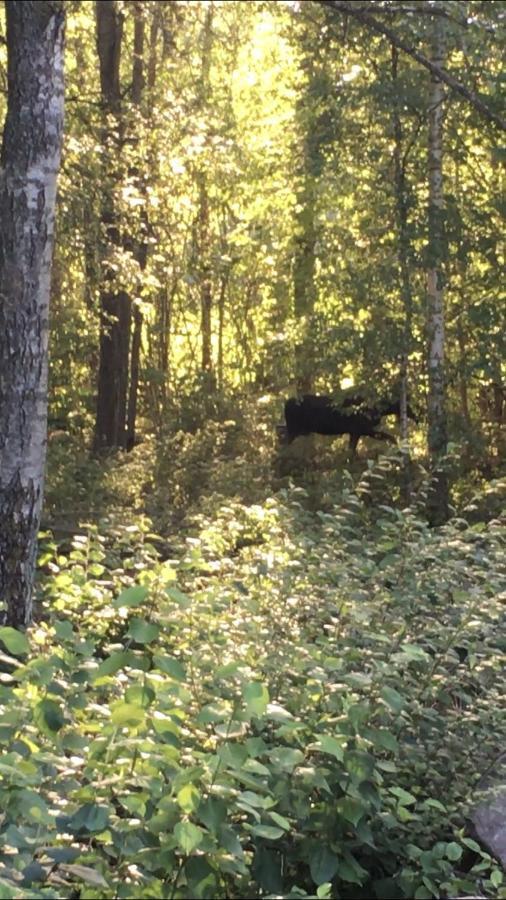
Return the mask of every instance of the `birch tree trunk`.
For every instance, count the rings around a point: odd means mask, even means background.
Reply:
[[[433,477],[429,500],[429,517],[433,525],[441,524],[448,519],[448,482],[443,462],[447,449],[446,397],[445,372],[445,339],[443,265],[445,256],[444,243],[443,147],[443,118],[444,88],[442,81],[433,73],[431,80],[429,104],[428,159],[429,196],[428,221],[427,317],[428,321],[428,364],[429,386],[428,409],[428,445]],[[432,62],[439,68],[444,67],[445,55],[444,21],[435,15],[432,25]]]
[[[26,0],[6,0],[8,67],[8,102],[1,157],[0,190],[0,597],[4,607],[0,611],[0,623],[20,628],[30,623],[32,615],[32,593],[36,554],[36,542],[42,502],[47,433],[48,325],[57,175],[60,163],[64,99],[63,64],[65,14],[61,0],[46,2]]]

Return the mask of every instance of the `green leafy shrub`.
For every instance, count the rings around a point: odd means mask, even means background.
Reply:
[[[373,484],[386,478],[381,464],[327,498],[325,511],[310,511],[302,488],[288,488],[253,506],[209,497],[201,512],[192,516],[190,533],[174,539],[173,560],[157,560],[159,541],[144,518],[131,525],[84,528],[65,551],[49,542],[41,558],[47,613],[31,631],[29,644],[21,636],[0,631],[4,647],[0,693],[0,809],[0,897],[396,897],[440,897],[480,891],[489,897],[506,897],[500,867],[465,831],[465,818],[475,782],[505,744],[505,723],[501,708],[505,682],[500,593],[504,585],[504,525],[498,520],[470,525],[461,518],[436,532],[413,512],[368,502]]]

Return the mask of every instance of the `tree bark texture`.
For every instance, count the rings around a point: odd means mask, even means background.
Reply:
[[[32,594],[36,555],[36,542],[42,502],[47,433],[48,326],[57,176],[61,152],[64,99],[63,61],[65,16],[62,1],[40,2],[7,0],[8,102],[2,149],[0,181],[0,599],[4,605],[0,612],[0,623],[20,627],[29,624],[32,616]]]
[[[122,247],[115,197],[115,190],[121,156],[122,124],[120,65],[123,29],[123,17],[116,0],[96,0],[97,45],[99,61],[102,105],[104,118],[103,139],[105,166],[102,190],[103,196],[101,217],[103,233],[102,285],[100,297],[100,335],[97,407],[94,444],[96,450],[126,448],[127,432],[126,428],[131,319],[131,300],[126,291],[118,287],[115,267],[108,261],[113,249]]]
[[[442,462],[447,450],[446,392],[445,377],[445,337],[443,267],[445,257],[444,236],[443,151],[443,117],[444,89],[441,80],[433,74],[431,80],[429,103],[428,146],[428,181],[429,179],[427,298],[429,395],[428,402],[428,445],[433,473],[433,484],[429,500],[429,515],[433,524],[442,524],[448,517],[448,485]],[[432,25],[433,30],[432,59],[437,67],[443,67],[445,55],[444,24],[442,19],[435,18]]]

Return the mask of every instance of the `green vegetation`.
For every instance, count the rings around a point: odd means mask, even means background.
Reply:
[[[499,275],[504,262],[499,135],[503,3],[400,2],[351,3],[178,0],[99,3],[116,42],[115,96],[99,78],[108,43],[96,44],[96,4],[67,2],[66,129],[59,195],[51,306],[48,456],[32,623],[26,631],[0,625],[0,900],[323,898],[344,900],[476,897],[506,900],[505,871],[474,833],[469,818],[477,785],[506,745],[504,604],[506,522],[504,316]],[[301,437],[282,449],[275,439],[285,399],[300,390],[343,399],[348,388],[370,403],[405,396],[420,419],[403,436],[392,418],[380,426],[400,438],[398,446],[364,440],[352,459],[338,437]],[[433,23],[444,23],[445,70],[471,93],[470,102],[444,84],[444,140],[437,229],[431,233],[428,174],[429,73],[369,26],[372,13],[398,40],[430,56]],[[427,273],[444,309],[446,336],[437,379],[429,379]],[[446,492],[444,525],[429,516],[435,471]],[[6,78],[6,48],[0,41],[0,70]],[[436,454],[426,434],[440,428]]]
[[[492,485],[464,510],[442,529],[429,529],[420,510],[398,507],[399,458],[395,452],[350,475],[329,470],[297,479],[262,479],[238,444],[208,462],[210,484],[187,505],[186,519],[158,536],[146,516],[126,514],[120,503],[142,506],[141,474],[153,470],[148,449],[140,447],[104,478],[108,513],[59,543],[45,536],[40,559],[41,613],[28,641],[16,632],[0,631],[7,652],[2,659],[1,715],[2,897],[74,897],[91,898],[124,897],[416,897],[455,896],[481,888],[488,897],[505,897],[502,870],[466,830],[466,813],[477,779],[504,746],[504,636],[501,632],[499,594],[505,580],[504,524],[490,516],[504,503],[505,483]],[[195,435],[183,459],[182,476],[198,478],[207,435]],[[79,473],[97,491],[96,469],[87,464],[67,474],[73,483]],[[248,503],[239,500],[248,472],[252,481]],[[65,492],[61,468],[54,489]]]

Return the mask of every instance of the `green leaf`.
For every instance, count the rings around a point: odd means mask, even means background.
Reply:
[[[304,761],[304,756],[303,752],[297,749],[286,747],[276,747],[271,751],[270,756],[271,761],[275,766],[283,771],[290,772]]]
[[[269,840],[278,840],[284,833],[284,829],[277,827],[261,824],[250,826],[251,833],[259,837]]]
[[[318,736],[317,748],[322,752],[334,756],[340,763],[344,758],[344,749],[348,741],[348,737],[343,735],[342,737],[338,738],[328,735]]]
[[[268,796],[263,796],[255,792],[248,790],[239,793],[239,799],[250,806],[262,809],[268,809],[276,804],[276,801],[272,798]]]
[[[156,697],[155,691],[151,688],[149,684],[143,683],[137,683],[130,686],[125,692],[125,702],[142,707],[143,709],[147,709],[154,701]]]
[[[289,820],[275,811],[269,811],[268,816],[280,827],[285,831],[291,831],[291,824]]]
[[[112,604],[114,608],[129,607],[136,607],[142,605],[149,592],[149,588],[147,587],[138,585],[130,587],[121,592],[119,596],[114,599]]]
[[[128,635],[134,639],[137,643],[144,644],[150,643],[158,638],[160,633],[160,627],[157,625],[141,618],[134,618],[130,621]]]
[[[74,834],[78,834],[82,832],[95,833],[100,833],[107,827],[109,820],[109,808],[104,806],[92,803],[86,803],[75,812],[68,822],[66,828]]]
[[[246,713],[248,717],[255,716],[260,717],[265,713],[269,700],[269,694],[265,685],[259,682],[252,682],[245,685],[242,690],[242,695],[246,705]]]
[[[446,851],[445,855],[449,860],[454,862],[460,859],[462,855],[463,851],[461,846],[455,842],[451,842],[446,845]]]
[[[494,887],[497,888],[503,883],[504,879],[503,873],[498,869],[494,869],[490,876],[490,880]]]
[[[394,713],[399,714],[405,705],[405,699],[398,691],[393,688],[386,686],[384,686],[381,691],[381,697]]]
[[[330,881],[339,869],[339,857],[334,853],[329,850],[326,846],[319,844],[311,854],[310,867],[311,877],[316,885],[320,885]]]
[[[109,886],[107,882],[100,872],[90,867],[79,864],[61,864],[59,867],[59,871],[62,875],[66,874],[93,887],[102,888],[108,888]]]
[[[316,895],[319,900],[327,900],[332,897],[332,884],[328,882],[322,884],[317,888]]]
[[[361,819],[365,814],[366,810],[363,805],[357,800],[351,797],[342,797],[337,801],[336,806],[337,810],[342,817],[356,827]]]
[[[184,853],[187,854],[191,853],[202,841],[204,837],[204,833],[202,829],[190,822],[178,822],[174,829],[174,835],[179,846]]]
[[[69,620],[56,620],[53,624],[56,636],[59,641],[65,641],[70,642],[75,639],[75,635],[72,624]]]
[[[364,884],[364,883],[368,877],[367,871],[360,865],[352,854],[346,851],[343,860],[339,859],[338,872],[339,876],[344,881],[360,885]]]
[[[11,792],[10,806],[10,810],[24,819],[39,825],[43,824],[48,825],[54,823],[54,818],[50,813],[46,803],[40,795],[34,791],[26,788]]]
[[[463,837],[462,842],[467,848],[480,855],[483,855],[482,849],[478,843],[474,839]]]
[[[389,788],[390,793],[397,797],[401,806],[409,806],[417,803],[417,798],[410,793],[399,787]]]
[[[60,731],[64,724],[64,717],[60,706],[54,701],[50,699],[44,699],[38,703],[34,709],[34,720],[40,730],[45,734],[49,736],[55,735]]]
[[[353,778],[354,783],[358,783],[368,780],[372,775],[374,771],[375,765],[374,757],[370,754],[363,751],[354,750],[352,751],[346,751],[344,757],[344,764],[345,768]]]
[[[394,734],[386,729],[382,728],[370,729],[368,736],[373,742],[374,746],[388,750],[389,752],[396,753],[398,749],[398,743]]]
[[[187,813],[192,813],[197,807],[202,797],[196,787],[192,784],[187,784],[178,791],[176,799],[180,807]]]
[[[225,822],[227,815],[227,805],[221,800],[213,798],[208,798],[200,804],[197,812],[197,816],[202,822],[213,834],[217,834],[219,827]]]
[[[136,659],[130,651],[118,651],[105,658],[93,675],[93,681],[113,675],[120,669],[132,665],[132,661]]]
[[[0,627],[0,640],[5,646],[8,652],[16,656],[20,656],[28,653],[30,648],[29,642],[25,634],[9,626]]]
[[[447,809],[440,801],[430,798],[424,801],[422,805],[424,808],[427,807],[433,808],[444,813],[447,813]]]
[[[431,658],[427,652],[423,648],[418,645],[414,644],[403,644],[401,648],[401,653],[408,657],[411,661],[429,662]]]
[[[227,825],[221,825],[219,829],[218,838],[218,842],[219,846],[225,849],[230,854],[238,859],[242,859],[244,855],[244,851],[237,835],[234,829]]]
[[[242,668],[244,664],[242,661],[236,660],[223,665],[216,668],[215,673],[215,678],[222,678],[227,680],[230,676],[235,675]]]
[[[156,668],[167,674],[173,679],[179,682],[182,682],[186,680],[186,674],[183,665],[175,658],[155,654],[153,662]]]
[[[287,722],[293,720],[294,716],[290,712],[280,705],[276,703],[269,703],[267,709],[267,714],[272,721],[281,722]]]
[[[181,591],[176,587],[167,587],[165,590],[166,594],[180,607],[183,609],[186,609],[190,607],[192,602],[191,598]]]
[[[127,726],[137,726],[144,722],[145,716],[145,710],[141,707],[135,704],[120,701],[119,703],[115,704],[112,710],[111,720],[114,725],[118,727]]]

